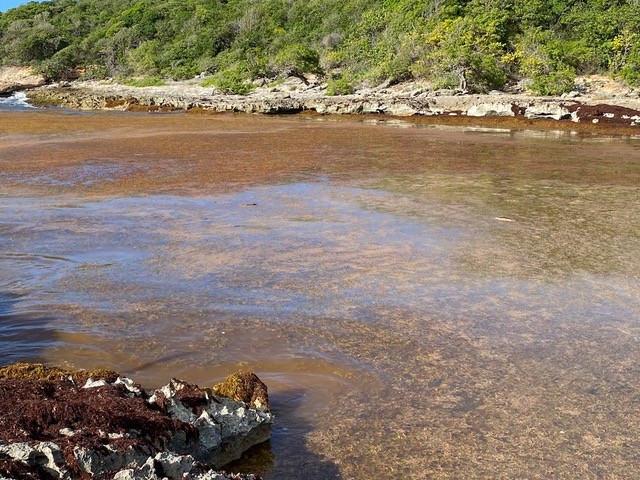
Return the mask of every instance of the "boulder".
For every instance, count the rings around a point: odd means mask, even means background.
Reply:
[[[240,371],[231,375],[223,382],[214,385],[212,390],[214,394],[241,402],[260,411],[269,412],[270,408],[267,387],[255,374],[244,371]]]
[[[571,111],[563,104],[553,101],[535,101],[528,105],[524,115],[526,118],[533,119],[543,118],[556,120],[567,119],[571,118]]]
[[[480,103],[472,105],[466,112],[467,116],[479,117],[496,116],[515,116],[512,103],[510,102],[492,102],[488,103]]]
[[[46,79],[41,75],[35,73],[31,68],[25,67],[0,67],[0,95],[7,95],[17,91],[40,86],[46,84]]]

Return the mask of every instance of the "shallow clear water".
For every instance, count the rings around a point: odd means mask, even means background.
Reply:
[[[260,472],[267,478],[541,478],[633,478],[638,472],[640,297],[640,164],[637,141],[511,131],[444,129],[406,123],[229,116],[195,118],[183,116],[97,115],[78,119],[46,114],[5,118],[0,145],[0,362],[34,359],[81,368],[106,367],[127,373],[151,388],[175,376],[205,386],[240,367],[256,371],[269,386],[277,422],[271,443],[254,449],[232,468]]]

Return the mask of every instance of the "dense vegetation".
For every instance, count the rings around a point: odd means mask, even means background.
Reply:
[[[166,78],[183,79],[205,72],[214,75],[214,82],[232,92],[246,89],[246,79],[311,72],[325,75],[333,92],[349,92],[356,83],[376,84],[424,77],[438,87],[484,91],[527,78],[530,90],[547,95],[572,89],[574,75],[584,73],[607,73],[636,85],[640,83],[640,0],[52,0],[39,3],[29,3],[0,15],[0,64],[32,64],[51,78],[60,78],[75,67],[84,67],[86,78],[117,77],[124,80],[134,77],[149,77],[152,83]]]

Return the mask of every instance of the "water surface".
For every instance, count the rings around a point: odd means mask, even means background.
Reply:
[[[29,111],[35,108],[27,102],[27,95],[23,92],[16,92],[10,95],[0,95],[0,111],[12,111],[16,112],[23,111]]]
[[[240,367],[256,371],[269,386],[277,421],[272,441],[251,451],[233,468],[257,471],[269,478],[633,478],[639,475],[640,228],[640,143],[635,139],[501,129],[457,129],[394,121],[281,117],[93,114],[80,116],[40,113],[0,114],[0,361],[37,360],[79,368],[109,367],[130,375],[152,388],[174,376],[206,386]]]

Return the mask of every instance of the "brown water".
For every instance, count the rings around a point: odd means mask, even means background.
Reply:
[[[556,132],[440,127],[402,122],[346,118],[90,114],[0,113],[0,363],[31,359],[78,368],[109,367],[130,375],[152,388],[174,376],[206,386],[240,367],[255,370],[269,386],[277,422],[271,442],[248,453],[234,468],[257,471],[267,478],[638,478],[640,472],[640,140]]]

